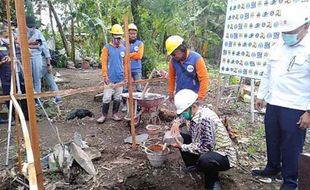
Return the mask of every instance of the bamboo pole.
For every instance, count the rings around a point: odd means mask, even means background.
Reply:
[[[46,92],[38,93],[34,94],[34,97],[37,98],[41,97],[42,98],[58,96],[62,96],[64,97],[73,95],[77,94],[95,92],[100,92],[104,90],[106,88],[114,88],[129,85],[126,83],[116,83],[118,84],[109,85],[107,86],[103,85],[88,87],[84,87],[73,89],[62,90],[55,92],[50,91]],[[141,84],[159,82],[163,82],[167,80],[166,78],[154,78],[150,79],[146,79],[142,80],[132,81],[133,84]],[[0,96],[0,103],[10,100],[10,96]],[[20,94],[22,95],[17,94],[15,98],[19,100],[26,99],[26,95],[24,94]]]
[[[34,99],[34,94],[32,80],[32,74],[30,64],[29,51],[29,47],[27,37],[27,32],[25,15],[25,11],[24,0],[15,0],[15,5],[17,21],[19,32],[19,36],[21,44],[21,48],[22,62],[24,69],[24,73],[26,93],[28,109],[29,117],[29,121],[31,137],[31,143],[34,155],[34,160],[35,170],[37,179],[38,189],[43,190],[44,189],[43,182],[43,177],[40,158],[40,154],[39,137],[36,120],[35,104]]]
[[[125,29],[125,33],[126,47],[125,62],[127,67],[128,77],[128,84],[129,102],[129,111],[131,120],[130,121],[131,128],[132,142],[132,148],[135,149],[136,149],[136,134],[134,122],[134,117],[133,98],[132,80],[131,73],[130,53],[130,47],[128,29],[128,16],[126,16],[124,17]]]
[[[14,57],[15,52],[13,50],[14,46],[15,46],[13,33],[12,32],[11,18],[10,5],[10,0],[6,0],[6,7],[8,26],[8,30],[10,45],[10,50],[11,68],[11,74],[13,82],[13,96],[16,96],[16,87],[15,68],[15,55]],[[15,126],[17,139],[17,143],[18,161],[18,168],[19,174],[22,174],[22,163],[21,150],[20,146],[21,140],[20,133],[18,115],[18,113],[15,109]]]
[[[34,160],[34,153],[32,149],[31,143],[27,126],[25,118],[21,109],[15,97],[13,96],[11,96],[13,104],[16,110],[19,114],[19,118],[21,122],[21,126],[24,139],[28,166],[27,165],[28,174],[28,178],[30,190],[37,190],[38,188],[37,178]],[[40,188],[40,190],[42,189],[44,188]]]

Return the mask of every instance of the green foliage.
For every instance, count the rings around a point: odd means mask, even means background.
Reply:
[[[215,66],[208,63],[207,62],[207,66],[209,77],[210,79],[214,79],[218,77],[219,72],[219,68],[218,68]]]
[[[59,68],[66,68],[67,66],[68,60],[67,56],[66,56],[63,54],[56,53],[58,54],[57,59],[57,65],[55,65]]]
[[[235,76],[231,75],[229,78],[229,84],[232,85],[239,84],[240,80],[240,77]]]
[[[246,122],[243,120],[241,120],[236,127],[238,130],[242,130],[246,128]]]
[[[129,22],[138,22],[139,36],[145,45],[145,51],[143,63],[143,68],[145,73],[155,68],[167,68],[167,61],[165,57],[165,40],[171,35],[182,35],[191,48],[200,53],[207,58],[208,65],[215,65],[219,63],[219,57],[222,41],[222,36],[224,28],[226,5],[226,0],[192,0],[188,1],[178,0],[169,1],[165,0],[136,0],[135,4],[139,19],[134,21],[131,11],[132,1],[126,0],[51,0],[52,4],[63,12],[58,15],[63,22],[63,28],[69,40],[70,38],[70,30],[71,20],[74,19],[76,36],[75,37],[77,47],[81,47],[84,56],[92,57],[98,60],[100,59],[101,50],[104,44],[108,42],[110,37],[109,31],[112,24],[117,23],[123,24],[123,15],[129,15]],[[58,49],[62,49],[62,44],[58,34],[56,34],[57,45]],[[80,40],[77,39],[81,33],[87,34],[87,38]],[[218,71],[209,69],[212,79]],[[34,0],[32,6],[40,1]]]

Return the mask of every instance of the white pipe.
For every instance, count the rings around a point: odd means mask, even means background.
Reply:
[[[9,157],[10,141],[11,135],[11,131],[12,115],[12,100],[10,100],[9,105],[8,121],[8,129],[7,133],[8,133],[7,141],[7,145],[6,160],[5,165],[8,165]],[[11,81],[10,94],[12,97],[13,89],[13,83],[12,85],[13,81],[13,76],[11,76]]]

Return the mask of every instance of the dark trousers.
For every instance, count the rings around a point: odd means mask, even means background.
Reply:
[[[298,110],[281,107],[268,104],[265,117],[265,128],[267,148],[267,164],[265,170],[275,172],[281,171],[283,179],[285,184],[290,187],[295,188],[297,187],[298,169],[298,160],[300,153],[302,153],[304,143],[306,134],[306,129],[300,129],[297,123],[302,114],[306,112],[304,111]]]
[[[2,85],[3,95],[10,95],[11,79],[11,73],[10,68],[5,69],[7,70],[3,70],[0,72],[0,76]],[[24,98],[24,100],[20,100],[19,102],[23,112],[26,120],[29,120],[28,113],[27,102]],[[19,73],[20,85],[21,90],[24,95],[25,93],[25,88],[24,81],[23,77],[21,73]],[[15,110],[13,106],[13,110],[12,113],[13,119],[15,116]],[[7,108],[9,109],[9,101],[6,101]],[[17,87],[16,88],[17,90]]]
[[[182,158],[186,166],[187,167],[191,166],[195,166],[205,174],[205,188],[210,189],[214,186],[214,182],[218,181],[219,179],[219,171],[225,171],[231,168],[227,156],[222,156],[221,154],[214,152],[211,151],[200,155],[194,154],[188,152],[180,151],[182,156]],[[184,144],[189,144],[193,141],[192,140],[190,135],[181,133],[182,136],[184,140]]]

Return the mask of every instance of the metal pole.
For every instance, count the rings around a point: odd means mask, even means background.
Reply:
[[[132,148],[135,149],[136,147],[136,133],[135,129],[134,120],[135,114],[134,116],[133,98],[133,92],[132,83],[131,72],[130,55],[130,47],[128,29],[128,16],[126,16],[124,17],[125,29],[125,33],[126,47],[125,62],[127,67],[128,77],[128,84],[129,102],[129,111],[131,120],[130,121],[131,128],[132,142]]]
[[[26,92],[27,101],[29,117],[29,121],[31,136],[31,142],[33,150],[34,156],[34,161],[37,179],[38,188],[44,190],[43,181],[43,177],[40,158],[41,153],[40,155],[39,137],[36,120],[36,115],[34,98],[34,94],[32,80],[32,73],[30,65],[29,50],[27,35],[26,21],[25,16],[24,0],[15,0],[15,5],[16,11],[17,21],[19,32],[21,45],[22,63],[24,67],[24,73]]]
[[[9,157],[10,144],[11,132],[12,115],[12,100],[10,100],[9,105],[8,121],[8,129],[7,133],[8,133],[7,141],[7,145],[6,160],[5,165],[8,165]],[[13,93],[13,74],[11,77],[11,80],[10,95],[14,94]]]

